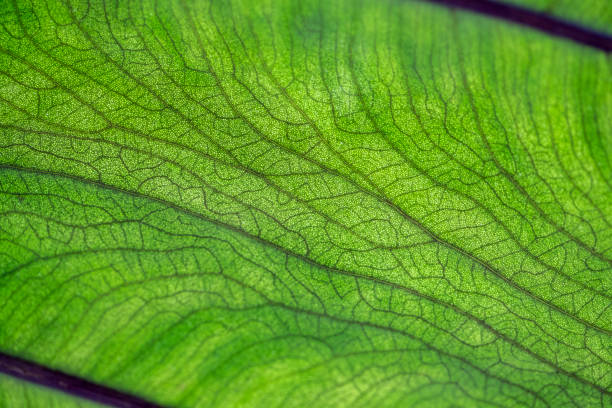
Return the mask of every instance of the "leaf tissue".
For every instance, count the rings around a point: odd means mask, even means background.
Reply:
[[[384,0],[99,0],[7,0],[0,2],[0,373],[1,407],[91,407],[107,404],[123,407],[577,407],[612,407],[612,61],[604,46],[612,19],[606,0],[589,0],[598,14],[567,6],[571,2],[509,1],[503,4],[559,22],[571,21],[601,39],[589,44],[440,2]]]

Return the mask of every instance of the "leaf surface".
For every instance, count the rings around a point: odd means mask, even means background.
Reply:
[[[189,407],[394,406],[611,407],[612,401],[612,90],[610,58],[606,54],[514,25],[421,2],[372,1],[207,1],[45,2],[5,2],[0,20],[0,350],[164,405]]]
[[[595,30],[598,30],[612,34],[612,8],[608,2],[597,0],[589,0],[578,2],[571,0],[505,0],[502,2],[518,5],[546,14],[562,18],[569,21],[584,25]]]
[[[4,407],[38,407],[61,408],[101,408],[101,406],[91,402],[80,399],[61,393],[25,382],[16,379],[8,376],[0,375],[0,405]]]

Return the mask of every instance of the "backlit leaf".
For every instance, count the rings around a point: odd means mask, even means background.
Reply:
[[[2,2],[0,16],[0,351],[164,405],[182,407],[612,407],[612,66],[608,54],[491,18],[421,2],[381,0],[94,1],[33,0]],[[6,400],[32,394],[31,406],[47,406],[45,390],[21,391],[35,386],[1,379]]]

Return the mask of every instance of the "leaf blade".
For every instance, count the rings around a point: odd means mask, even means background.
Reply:
[[[606,162],[591,156],[591,134],[576,126],[588,121],[601,138],[611,133],[600,118],[610,111],[609,84],[593,82],[610,65],[601,54],[473,16],[452,14],[426,5],[364,2],[361,6],[281,3],[252,14],[250,2],[236,2],[230,7],[196,3],[179,6],[151,3],[116,8],[65,6],[64,17],[72,22],[60,38],[81,48],[49,45],[58,28],[49,18],[40,31],[6,43],[3,104],[3,162],[15,168],[3,170],[5,241],[14,243],[3,263],[6,299],[13,305],[4,311],[1,348],[173,405],[277,404],[302,385],[295,403],[341,404],[345,392],[365,404],[393,404],[437,398],[440,403],[459,400],[483,403],[494,393],[485,378],[520,395],[518,404],[609,403],[610,325],[610,192],[606,184]],[[249,365],[230,356],[252,346],[247,358],[264,382],[279,375],[273,370],[303,368],[313,357],[354,364],[370,373],[349,384],[354,371],[318,365],[319,386],[309,389],[310,376],[279,380],[286,395],[236,374]],[[197,313],[199,297],[187,295],[194,286],[210,284],[224,296],[200,290],[216,309],[222,297],[244,302],[244,325],[252,314],[287,338],[257,342],[255,326],[236,334],[223,328],[233,322],[231,311]],[[387,363],[406,351],[405,372],[387,381],[385,392],[375,393],[375,381],[387,378],[374,357],[344,358],[343,344],[354,338],[356,356],[398,341],[403,346],[389,351]],[[203,356],[187,362],[198,339],[218,336],[225,358],[216,366]],[[50,279],[66,279],[53,291],[35,285],[24,291],[16,276],[47,272]],[[190,326],[172,315],[194,316],[198,323],[222,320],[181,344]],[[99,286],[107,287],[109,303],[98,311],[84,312]],[[63,288],[86,267],[84,287],[94,291],[85,295]],[[406,380],[407,374],[441,376],[429,386]],[[431,371],[418,356],[425,351],[444,362]],[[208,284],[197,262],[215,271],[227,271]],[[145,308],[148,302],[160,302],[159,310],[173,311],[161,318]],[[47,13],[42,9],[11,15],[24,21]],[[410,33],[404,29],[426,21],[439,26]],[[347,326],[331,348],[321,339]],[[515,74],[506,68],[509,51],[520,69]],[[561,69],[551,70],[569,50],[573,56]],[[581,101],[600,114],[586,120]],[[334,382],[341,384],[324,398],[318,392]],[[190,366],[194,378],[169,374]],[[497,402],[503,406],[518,403],[502,394]],[[118,283],[123,275],[136,282],[124,288]],[[265,353],[278,353],[279,361],[265,362]],[[293,361],[292,352],[310,347],[316,351],[302,353]],[[460,374],[466,369],[477,379],[472,384]],[[172,355],[164,365],[156,359],[156,353]],[[411,385],[390,391],[400,378]],[[228,247],[212,238],[218,236],[236,244]],[[184,283],[167,283],[187,271]],[[452,367],[448,379],[439,373],[441,367]],[[93,262],[82,258],[94,246]],[[135,344],[118,357],[119,346]],[[172,295],[150,296],[157,288]],[[81,310],[84,321],[66,310]],[[251,297],[233,297],[239,288]],[[572,134],[571,144],[556,135]],[[36,26],[20,23],[23,33]],[[325,320],[325,336],[316,329]],[[562,87],[576,73],[580,79]],[[22,212],[32,199],[32,212]],[[221,390],[231,380],[234,388]]]

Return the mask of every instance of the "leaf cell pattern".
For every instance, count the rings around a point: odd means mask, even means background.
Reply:
[[[0,350],[170,406],[201,407],[340,407],[612,407],[612,67],[607,54],[515,26],[421,2],[373,1],[131,1],[13,0],[0,9]]]

